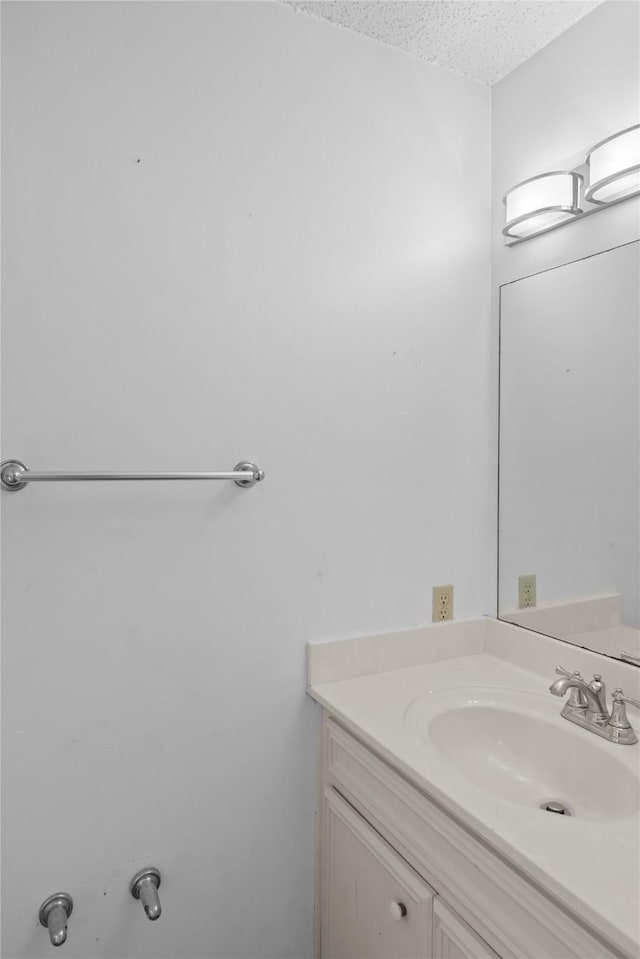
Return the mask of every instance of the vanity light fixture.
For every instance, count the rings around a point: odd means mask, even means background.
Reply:
[[[586,162],[573,169],[539,174],[523,181],[510,189],[503,198],[505,209],[505,225],[502,231],[509,246],[588,216],[640,194],[640,124],[636,124],[610,136],[596,144],[587,154]]]
[[[530,236],[571,219],[582,212],[579,206],[580,185],[583,178],[579,173],[572,171],[557,171],[538,175],[523,181],[507,192],[503,199],[506,212],[506,223],[502,233],[513,240]]]
[[[618,199],[630,197],[640,193],[640,123],[611,136],[599,142],[588,153],[586,161],[589,172],[589,184],[585,191],[585,200],[602,205]]]

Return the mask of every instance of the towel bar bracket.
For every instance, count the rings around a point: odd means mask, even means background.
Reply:
[[[2,489],[9,491],[16,491],[24,488],[27,484],[21,477],[23,473],[28,471],[28,467],[20,461],[14,460],[10,460],[2,463],[0,469],[0,478]]]

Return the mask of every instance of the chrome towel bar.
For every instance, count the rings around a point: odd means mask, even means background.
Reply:
[[[240,461],[231,472],[167,472],[157,473],[135,472],[40,472],[32,471],[22,462],[15,460],[8,460],[0,463],[0,482],[2,489],[16,492],[32,482],[116,481],[165,480],[232,480],[240,487],[249,488],[264,479],[264,471],[249,461]]]

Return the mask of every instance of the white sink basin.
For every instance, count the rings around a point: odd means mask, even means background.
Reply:
[[[611,744],[554,716],[549,721],[549,708],[556,709],[556,705],[539,696],[486,687],[458,687],[445,695],[435,694],[415,699],[405,711],[405,722],[412,734],[426,747],[434,748],[470,781],[504,800],[537,810],[550,801],[562,802],[573,817],[595,820],[621,818],[636,814],[640,808],[640,779],[618,757],[619,751],[640,748]]]

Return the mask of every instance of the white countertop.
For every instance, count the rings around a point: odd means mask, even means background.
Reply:
[[[536,709],[543,710],[544,720],[579,737],[590,736],[595,755],[602,755],[604,764],[611,755],[633,773],[640,774],[640,746],[616,746],[560,718],[562,701],[548,694],[548,687],[555,677],[551,663],[561,663],[570,669],[601,671],[610,688],[620,684],[630,696],[638,697],[640,670],[564,644],[496,621],[482,620],[470,622],[411,631],[386,637],[372,637],[368,648],[365,638],[344,642],[344,673],[352,678],[318,682],[314,679],[340,676],[340,642],[310,647],[310,694],[351,731],[557,899],[629,956],[640,954],[640,812],[609,819],[557,816],[502,799],[495,793],[475,784],[429,741],[414,735],[404,715],[414,700],[457,686],[494,687],[536,696]],[[403,669],[388,669],[394,647],[401,652]],[[629,708],[630,720],[637,730],[637,710]],[[387,671],[374,672],[376,665],[384,662]],[[322,665],[323,655],[327,655],[331,668]],[[607,788],[616,791],[616,782],[610,781]],[[365,675],[355,675],[359,663]],[[412,657],[417,661],[411,666],[405,661]],[[373,659],[367,650],[376,650]]]

